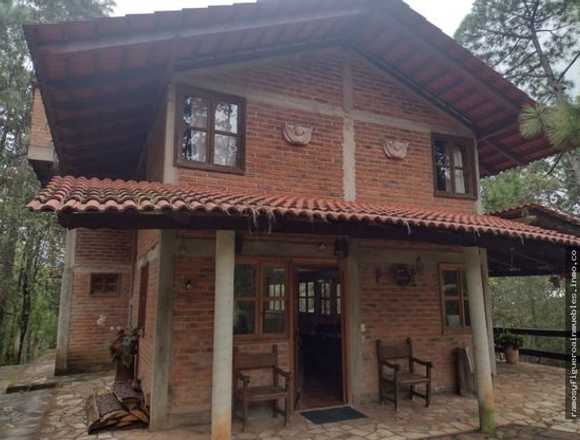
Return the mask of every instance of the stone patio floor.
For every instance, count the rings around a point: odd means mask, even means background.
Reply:
[[[248,432],[240,433],[239,423],[234,424],[235,440],[372,440],[389,439],[393,440],[431,438],[476,440],[490,438],[474,432],[478,427],[477,404],[475,399],[440,394],[436,395],[430,409],[417,402],[405,400],[397,415],[390,405],[367,404],[356,407],[369,418],[342,423],[314,425],[297,413],[293,415],[288,427],[284,428],[281,419],[259,416],[250,420]],[[103,391],[112,383],[112,375],[105,373],[58,378],[58,387],[52,389],[18,394],[0,394],[0,439],[69,440],[85,439],[102,440],[154,440],[209,439],[209,427],[204,426],[153,433],[143,430],[106,432],[91,436],[86,435],[84,399],[97,389]],[[517,366],[499,365],[496,390],[497,418],[500,428],[495,438],[504,439],[534,439],[557,440],[580,439],[580,422],[566,420],[564,416],[564,370],[552,367],[522,363]],[[18,381],[24,381],[37,382],[50,379],[52,357],[48,356],[32,366],[20,370],[0,369],[1,384],[5,384],[8,373],[18,376]]]

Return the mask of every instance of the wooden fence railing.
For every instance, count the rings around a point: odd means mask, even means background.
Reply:
[[[507,328],[498,327],[494,328],[495,339],[501,334],[507,332],[514,334],[526,336],[546,337],[555,338],[566,338],[570,337],[570,332],[563,330],[532,329],[516,328]],[[568,355],[564,353],[545,351],[522,347],[519,351],[521,355],[533,356],[541,358],[558,360],[563,361],[568,361]],[[580,331],[576,334],[578,339],[580,342]],[[496,345],[496,351],[500,351],[502,349]]]

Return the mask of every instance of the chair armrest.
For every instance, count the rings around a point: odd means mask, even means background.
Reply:
[[[394,370],[396,371],[394,372],[398,372],[400,368],[400,365],[390,362],[386,360],[381,360],[380,363],[383,366],[385,366]]]
[[[413,361],[411,362],[417,363],[426,367],[431,368],[432,368],[433,365],[431,361],[425,361],[414,357],[410,359]]]

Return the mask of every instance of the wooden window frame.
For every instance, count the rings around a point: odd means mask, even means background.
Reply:
[[[175,116],[174,157],[174,166],[201,170],[235,174],[245,174],[246,124],[246,102],[245,98],[220,93],[183,85],[176,88]],[[200,162],[183,159],[181,156],[182,139],[185,128],[185,123],[183,119],[183,111],[185,100],[189,96],[193,96],[207,99],[209,107],[208,111],[207,134],[207,157],[205,162]],[[239,141],[239,148],[236,166],[227,166],[214,164],[213,161],[215,150],[215,135],[218,134],[232,136],[232,134],[215,129],[215,101],[224,101],[229,103],[238,105],[239,110],[238,117],[238,132],[237,137]]]
[[[431,143],[433,170],[433,174],[434,196],[439,197],[473,200],[477,200],[479,189],[476,175],[475,150],[474,141],[468,138],[437,134],[432,134]],[[469,191],[464,194],[456,192],[455,183],[455,168],[453,155],[449,156],[450,179],[451,191],[447,191],[439,190],[437,184],[437,177],[438,175],[436,155],[435,142],[454,143],[462,150],[465,162],[463,168],[465,181],[469,186]]]
[[[442,334],[453,334],[457,333],[462,334],[471,334],[471,325],[467,326],[465,318],[466,293],[465,288],[465,267],[463,264],[449,263],[441,263],[438,267],[439,289],[441,308],[441,316]],[[460,291],[457,299],[459,302],[459,310],[461,322],[461,327],[450,327],[446,325],[446,302],[448,301],[445,296],[444,287],[443,271],[455,272],[459,272],[459,285]]]
[[[89,286],[89,290],[90,296],[99,297],[117,297],[121,295],[121,274],[116,272],[92,272],[90,275]],[[101,291],[96,291],[97,277],[115,277],[115,288],[109,291],[99,290]]]
[[[234,335],[234,339],[235,343],[271,342],[284,341],[288,340],[290,333],[290,304],[291,289],[290,278],[290,266],[289,261],[281,259],[246,257],[237,257],[234,264],[253,265],[256,269],[256,298],[251,302],[255,302],[255,311],[254,334]],[[285,272],[284,314],[285,324],[283,333],[264,333],[263,329],[264,311],[264,303],[268,300],[273,298],[264,295],[264,269],[269,267],[272,268],[283,268]],[[238,299],[234,298],[234,311]],[[248,300],[240,300],[243,302],[248,302]]]

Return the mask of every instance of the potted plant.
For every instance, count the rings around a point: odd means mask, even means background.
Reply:
[[[117,333],[116,337],[111,344],[110,349],[111,355],[116,367],[116,373],[115,382],[132,382],[136,379],[134,376],[134,357],[138,352],[138,347],[139,335],[137,329],[124,329],[119,327],[115,329]]]
[[[503,349],[506,359],[507,363],[512,364],[517,364],[519,361],[519,350],[523,345],[523,338],[524,337],[507,332],[500,335],[498,339],[498,343]]]

